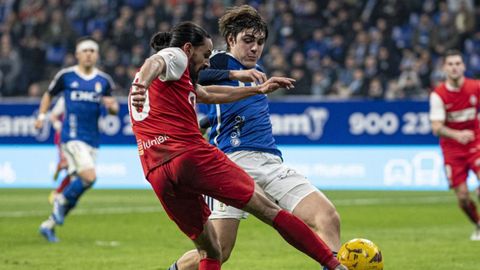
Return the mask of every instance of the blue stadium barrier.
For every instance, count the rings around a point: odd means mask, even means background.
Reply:
[[[317,186],[324,189],[371,189],[446,190],[447,186],[443,171],[442,159],[437,140],[431,133],[428,117],[428,103],[424,101],[384,102],[299,102],[271,102],[271,116],[275,137],[284,156],[285,162],[306,176]],[[42,131],[36,131],[33,127],[38,103],[3,102],[0,106],[0,187],[46,187],[50,188],[56,186],[51,179],[57,160],[57,151],[53,144],[53,130],[49,124]],[[148,188],[150,184],[144,179],[130,126],[127,107],[123,102],[119,116],[102,116],[101,127],[103,131],[98,160],[98,179],[97,188]],[[474,185],[473,176],[468,180]],[[200,106],[199,113],[204,109]]]

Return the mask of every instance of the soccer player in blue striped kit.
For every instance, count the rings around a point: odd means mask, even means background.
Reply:
[[[72,176],[72,180],[65,188],[62,193],[56,195],[53,204],[52,214],[40,225],[40,233],[50,242],[58,242],[54,229],[56,225],[62,225],[66,216],[76,205],[80,197],[93,185],[97,178],[95,167],[96,155],[100,136],[98,124],[102,103],[110,114],[117,114],[119,109],[117,101],[111,94],[114,84],[110,76],[95,67],[97,61],[99,48],[97,43],[93,39],[83,38],[77,42],[75,55],[78,61],[78,65],[63,69],[58,72],[50,84],[48,90],[43,96],[40,104],[39,113],[35,126],[39,130],[42,126],[53,96],[62,93],[65,100],[65,112],[61,135],[61,147],[68,163],[68,173]]]
[[[272,133],[272,128],[269,116],[268,101],[266,95],[255,95],[233,103],[208,105],[208,120],[212,127],[209,135],[210,143],[220,148],[232,160],[254,178],[257,185],[261,187],[269,199],[276,203],[282,208],[292,213],[301,219],[315,231],[325,242],[334,253],[340,248],[340,218],[333,204],[315,187],[302,175],[284,165],[280,150],[276,146]],[[219,21],[219,29],[227,44],[227,52],[215,54],[211,59],[211,69],[200,72],[200,84],[213,84],[237,86],[246,86],[250,84],[231,79],[232,71],[258,70],[255,76],[260,84],[266,78],[257,62],[261,56],[268,33],[267,25],[255,9],[246,5],[229,9]],[[211,198],[207,198],[212,210],[211,220],[219,239],[224,262],[228,259],[234,247],[240,221],[247,216],[246,212],[224,204]],[[179,260],[172,264],[168,270],[197,270],[199,258],[197,250],[193,250],[184,254]]]

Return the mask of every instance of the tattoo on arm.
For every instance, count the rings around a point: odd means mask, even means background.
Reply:
[[[153,80],[159,76],[164,72],[165,64],[164,60],[163,59],[160,55],[153,55],[145,61],[144,65],[143,65],[138,74],[137,81],[134,83],[145,86],[147,89]]]

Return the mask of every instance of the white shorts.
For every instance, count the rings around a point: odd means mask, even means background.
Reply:
[[[61,145],[61,148],[67,160],[68,164],[68,173],[71,174],[78,173],[88,169],[95,169],[96,158],[97,152],[97,148],[95,148],[82,141],[77,140],[73,140]]]
[[[234,162],[248,173],[263,190],[267,197],[278,205],[283,209],[292,212],[300,201],[312,192],[319,190],[309,182],[306,177],[289,168],[284,165],[281,158],[272,154],[263,152],[247,151],[238,151],[226,155]],[[246,218],[249,214],[244,211],[227,205],[212,198],[206,197],[206,201],[212,212],[209,218],[212,219],[232,218],[239,219]]]

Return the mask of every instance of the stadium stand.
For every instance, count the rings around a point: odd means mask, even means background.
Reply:
[[[0,0],[0,96],[39,96],[45,91],[48,80],[60,68],[74,63],[73,51],[76,38],[90,34],[101,46],[101,68],[111,75],[120,87],[116,95],[126,95],[133,75],[143,59],[151,52],[148,45],[150,36],[157,31],[169,29],[173,24],[183,20],[191,20],[203,26],[214,35],[214,43],[218,49],[222,49],[224,42],[218,36],[217,21],[227,6],[249,4],[257,8],[269,22],[271,31],[262,62],[269,75],[286,75],[297,79],[297,89],[279,95],[309,95],[336,99],[359,98],[396,100],[405,99],[426,98],[430,90],[442,77],[440,56],[446,49],[457,48],[464,53],[470,77],[480,77],[480,21],[475,19],[480,15],[479,0],[418,1],[414,0],[270,0],[264,1],[200,0]]]

